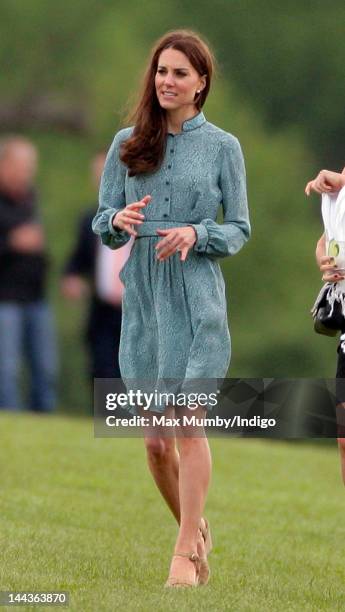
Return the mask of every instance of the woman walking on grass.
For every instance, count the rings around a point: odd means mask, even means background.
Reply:
[[[133,249],[120,275],[125,287],[123,299],[123,316],[119,360],[123,381],[151,379],[158,381],[165,379],[186,380],[223,378],[228,371],[231,349],[224,281],[217,258],[235,255],[250,237],[244,161],[240,145],[236,137],[209,122],[201,110],[209,93],[214,64],[210,48],[194,31],[179,30],[167,33],[154,45],[137,106],[131,118],[136,124],[118,131],[109,150],[101,183],[99,209],[93,221],[93,229],[111,249],[119,248],[134,236]],[[207,556],[211,548],[210,527],[203,514],[211,473],[211,457],[208,442],[203,430],[197,437],[187,428],[177,428],[168,436],[165,427],[144,428],[148,464],[158,488],[179,525],[179,530],[166,586],[193,586],[206,584],[210,575]],[[167,418],[191,414],[189,407],[156,405],[148,410],[138,407],[130,412],[146,417],[164,413]],[[192,414],[202,419],[210,407],[198,405]],[[220,206],[223,211],[223,224],[215,222]]]

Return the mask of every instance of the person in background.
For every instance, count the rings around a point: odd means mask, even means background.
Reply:
[[[79,221],[79,228],[76,242],[64,268],[61,289],[63,296],[68,299],[79,299],[90,296],[90,301],[85,338],[88,347],[90,360],[89,382],[93,383],[94,378],[121,378],[118,361],[122,311],[121,307],[123,286],[119,278],[119,272],[130,252],[130,246],[127,245],[115,253],[106,248],[92,230],[91,224],[97,207],[97,203],[82,215]],[[106,157],[106,151],[99,151],[93,158],[91,162],[91,173],[94,186],[98,191]]]
[[[51,412],[56,406],[57,358],[55,331],[52,311],[46,299],[46,277],[48,260],[46,254],[44,233],[37,209],[37,196],[34,184],[37,169],[38,155],[37,150],[33,143],[21,136],[8,136],[0,139],[0,409],[20,410],[26,406],[21,397],[19,379],[23,357],[26,358],[31,384],[31,392],[28,407],[34,411]]]
[[[345,380],[345,317],[337,350],[338,355],[336,377],[337,416],[338,430],[338,444],[340,455],[340,459],[342,479],[345,486],[345,416],[344,412],[345,404],[345,388],[344,384]],[[304,191],[308,197],[312,191],[321,195],[324,193],[339,192],[345,185],[345,167],[341,173],[335,172],[328,170],[321,170],[315,178],[307,183]],[[338,271],[334,265],[334,259],[326,254],[326,237],[323,233],[316,244],[316,261],[322,274],[322,280],[325,282],[336,283],[344,280],[344,276]]]

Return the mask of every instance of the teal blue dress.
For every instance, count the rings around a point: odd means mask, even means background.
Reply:
[[[145,222],[135,228],[138,232],[129,257],[120,274],[124,286],[122,327],[119,354],[120,371],[124,380],[201,379],[225,378],[230,363],[231,343],[228,325],[225,286],[218,258],[235,255],[249,238],[250,230],[246,189],[245,165],[239,141],[235,136],[207,121],[203,111],[183,123],[181,132],[177,134],[167,133],[165,155],[161,167],[153,173],[129,177],[126,166],[119,159],[119,145],[132,133],[133,126],[118,130],[108,152],[100,186],[99,207],[92,223],[93,230],[110,249],[118,249],[130,239],[129,233],[112,227],[112,219],[120,209],[148,195],[153,198],[143,210]],[[183,263],[179,252],[160,262],[156,260],[155,244],[163,238],[156,235],[156,229],[193,225],[198,239]],[[215,222],[220,206],[223,210],[223,224]]]

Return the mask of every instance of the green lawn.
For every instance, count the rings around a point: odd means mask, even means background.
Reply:
[[[69,609],[84,612],[126,610],[155,611],[196,610],[228,611],[344,610],[345,578],[342,542],[344,531],[344,491],[341,483],[336,446],[235,439],[211,439],[214,469],[206,513],[212,525],[214,549],[210,557],[212,576],[207,587],[169,591],[162,588],[167,576],[176,530],[172,517],[159,497],[147,470],[142,439],[94,439],[92,419],[34,415],[11,415],[3,413],[0,418],[2,428],[1,457],[1,543],[0,590],[66,590],[70,592],[71,604]]]

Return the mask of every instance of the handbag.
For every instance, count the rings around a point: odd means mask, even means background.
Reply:
[[[326,283],[322,288],[311,311],[314,322],[314,329],[316,333],[333,337],[340,331],[344,330],[345,323],[345,319],[342,312],[342,306],[340,302],[335,299],[330,302],[328,298],[332,288],[332,284]]]

